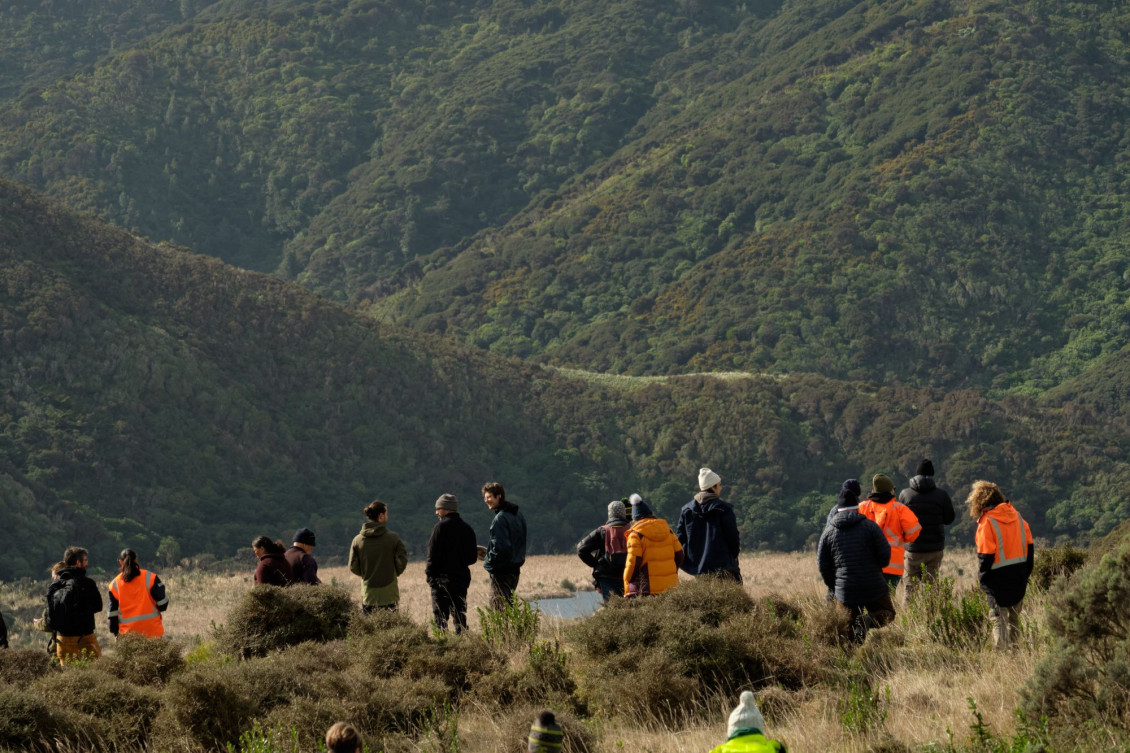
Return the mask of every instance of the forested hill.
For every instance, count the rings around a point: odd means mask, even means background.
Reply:
[[[252,269],[270,270],[407,326],[454,336],[497,353],[601,371],[648,375],[721,370],[819,374],[868,382],[1036,394],[1078,376],[1128,344],[1126,186],[1130,13],[1124,3],[991,0],[763,0],[738,4],[667,0],[611,2],[548,0],[322,0],[183,2],[146,15],[136,2],[104,0],[92,3],[8,2],[0,48],[5,71],[0,106],[0,173],[156,240],[169,239]],[[80,32],[89,16],[98,33]]]
[[[360,523],[360,509],[374,497],[392,504],[392,528],[401,532],[414,556],[422,554],[438,493],[453,491],[482,537],[488,521],[477,490],[485,480],[499,479],[528,515],[532,552],[567,551],[581,535],[602,522],[607,501],[638,489],[671,521],[690,496],[699,465],[708,464],[722,475],[748,547],[794,548],[813,540],[843,478],[887,471],[902,485],[923,452],[934,458],[942,481],[959,500],[976,477],[996,479],[1007,489],[1041,538],[1102,534],[1130,515],[1123,490],[1130,480],[1125,392],[1119,389],[1125,352],[1072,383],[1055,400],[1012,396],[993,402],[970,391],[873,387],[819,377],[699,376],[646,379],[557,372],[488,354],[417,332],[385,326],[291,284],[169,246],[154,246],[5,181],[0,181],[0,519],[0,578],[42,574],[68,543],[87,543],[104,566],[126,545],[148,562],[177,548],[182,556],[247,554],[247,543],[260,532],[284,538],[302,525],[318,531],[320,557],[342,556]],[[971,522],[962,517],[953,535],[968,541]]]

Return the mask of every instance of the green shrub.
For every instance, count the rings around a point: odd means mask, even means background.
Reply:
[[[1085,565],[1088,557],[1087,551],[1068,544],[1060,546],[1047,548],[1036,548],[1033,571],[1029,582],[1029,586],[1042,590],[1048,590],[1060,577],[1068,577]]]
[[[221,650],[241,657],[260,656],[272,650],[309,641],[326,641],[345,637],[351,619],[357,610],[347,590],[331,586],[278,588],[271,586],[257,586],[251,590],[229,614],[225,626],[216,630],[216,641]]]
[[[1116,553],[1104,555],[1095,565],[1078,573],[1050,596],[1047,611],[1047,625],[1056,642],[1051,651],[1040,661],[1032,678],[1023,692],[1025,714],[1028,719],[1057,718],[1067,724],[1081,724],[1092,721],[1125,735],[1130,734],[1130,616],[1130,542]]]
[[[164,689],[164,703],[179,728],[196,744],[209,750],[224,747],[226,743],[236,741],[251,719],[254,710],[252,702],[244,693],[238,681],[233,679],[226,666],[198,665],[174,676]]]
[[[0,650],[0,682],[17,687],[22,687],[45,675],[58,671],[58,663],[54,656],[41,649],[25,648],[17,648],[6,650]]]
[[[184,669],[183,646],[179,643],[166,638],[152,639],[126,633],[117,639],[113,653],[104,660],[105,670],[138,685],[164,685],[172,675]]]
[[[499,609],[477,609],[484,639],[499,651],[508,651],[521,647],[530,647],[538,633],[540,618],[540,611],[528,602],[517,597]]]
[[[907,606],[906,612],[909,622],[924,625],[931,640],[954,649],[976,648],[981,642],[989,616],[988,604],[982,591],[975,586],[959,594],[955,593],[953,578],[939,578],[932,582],[923,583]]]

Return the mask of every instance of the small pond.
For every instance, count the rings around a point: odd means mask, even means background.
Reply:
[[[530,602],[546,616],[561,618],[572,618],[590,616],[603,604],[601,594],[597,591],[580,591],[569,597],[546,598]]]

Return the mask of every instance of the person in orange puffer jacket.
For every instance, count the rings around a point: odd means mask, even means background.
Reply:
[[[655,517],[647,500],[641,500],[632,506],[632,525],[627,535],[627,559],[624,571],[625,597],[657,595],[678,584],[678,568],[684,557],[683,548],[666,521]]]
[[[878,474],[873,477],[872,486],[873,490],[867,499],[859,504],[858,511],[877,524],[887,538],[891,551],[889,564],[883,568],[884,577],[893,592],[897,587],[904,573],[904,562],[905,544],[916,541],[922,529],[917,517],[910,508],[895,498],[893,481],[886,475]]]

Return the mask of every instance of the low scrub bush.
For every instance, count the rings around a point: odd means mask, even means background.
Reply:
[[[26,648],[16,648],[18,649],[0,650],[0,682],[16,687],[23,687],[41,677],[58,671],[58,664],[53,654],[49,654],[42,649]]]
[[[53,748],[55,740],[73,740],[80,732],[82,725],[78,724],[73,713],[56,709],[42,698],[16,689],[2,689],[0,693],[0,748],[7,750],[30,751],[49,750]]]
[[[38,696],[45,702],[104,722],[98,725],[100,741],[98,746],[111,749],[134,750],[145,746],[155,711],[160,705],[160,696],[154,689],[134,685],[129,681],[110,673],[98,662],[87,668],[73,668],[44,677],[28,688],[29,694]]]
[[[527,741],[531,726],[541,711],[548,709],[555,714],[557,724],[561,727],[563,734],[563,753],[589,753],[599,750],[597,739],[586,722],[579,718],[571,711],[526,703],[512,707],[499,722],[498,742],[494,749],[500,753],[523,753],[528,750]]]
[[[242,657],[261,656],[270,651],[310,641],[327,641],[345,637],[350,622],[357,608],[346,589],[324,585],[316,588],[301,586],[282,588],[270,586],[258,586],[252,589],[229,614],[225,625],[216,631],[216,643],[222,651]]]
[[[955,649],[975,649],[982,641],[989,618],[989,608],[983,592],[977,586],[957,594],[953,578],[940,578],[932,582],[923,583],[907,606],[907,618],[904,623],[924,626],[930,640]]]
[[[252,702],[244,693],[239,683],[233,681],[228,665],[197,665],[173,677],[164,691],[165,706],[181,732],[197,746],[210,750],[221,749],[229,742],[237,740],[250,721],[254,710]]]
[[[1029,586],[1042,590],[1048,590],[1058,579],[1070,576],[1086,564],[1088,556],[1086,550],[1077,548],[1069,544],[1047,548],[1036,548],[1033,571],[1029,582]]]
[[[104,670],[138,685],[158,686],[165,684],[173,674],[184,669],[183,646],[179,643],[165,638],[151,639],[132,634],[125,634],[118,638],[115,644],[113,653],[104,660]]]

